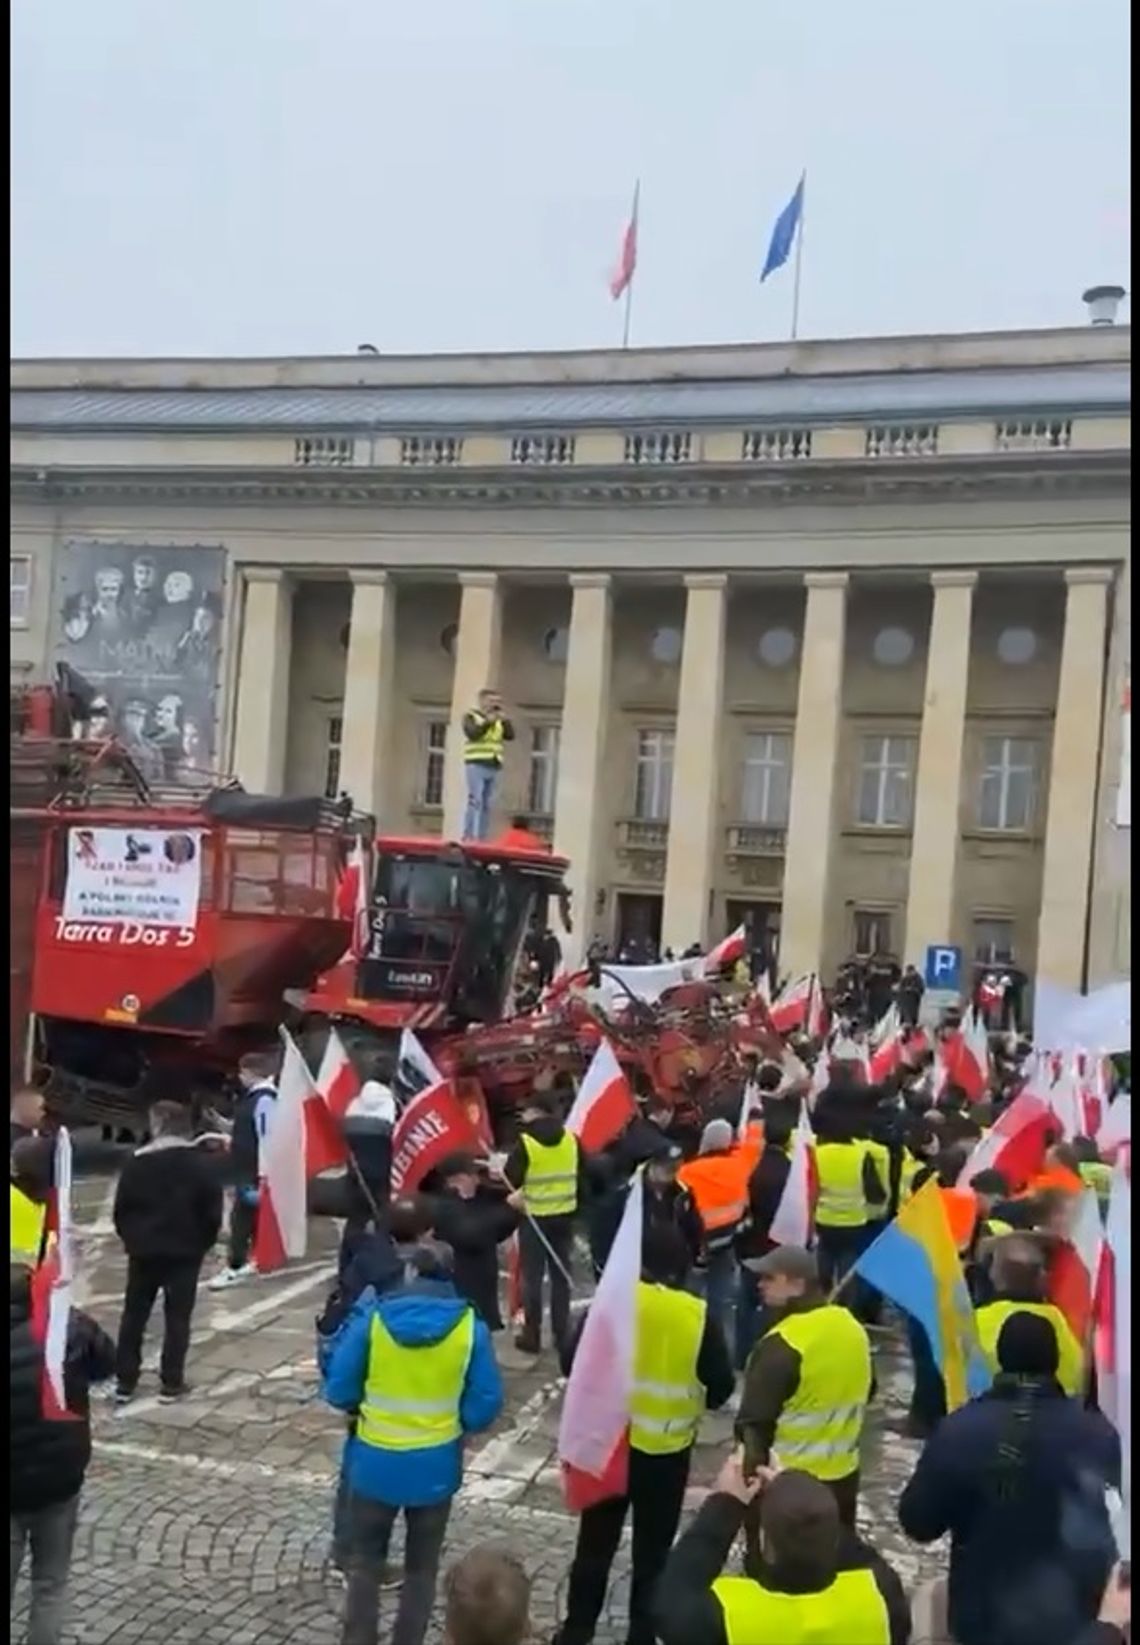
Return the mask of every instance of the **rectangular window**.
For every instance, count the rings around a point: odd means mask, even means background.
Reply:
[[[742,771],[741,818],[743,822],[775,828],[783,828],[787,826],[789,803],[791,755],[791,738],[785,734],[765,733],[751,733],[746,736]]]
[[[332,716],[327,722],[326,738],[324,796],[331,800],[337,799],[341,791],[341,752],[343,721],[341,716]]]
[[[552,725],[532,726],[527,810],[533,816],[554,816],[557,781],[560,727]]]
[[[671,799],[675,740],[673,731],[655,730],[640,730],[637,735],[635,794],[635,815],[640,821],[668,822]]]
[[[424,806],[439,807],[443,804],[446,745],[448,725],[446,720],[434,720],[427,723],[424,735],[422,778],[420,801]]]
[[[866,958],[876,953],[889,954],[893,952],[891,945],[891,915],[883,911],[856,910],[853,919],[853,951],[857,957]]]
[[[911,776],[913,753],[913,739],[899,736],[869,736],[862,739],[857,814],[857,821],[861,826],[903,828],[909,826],[911,818]]]
[[[985,965],[1011,965],[1015,963],[1014,940],[1014,923],[1010,919],[984,917],[973,920],[973,942],[975,963]]]
[[[28,626],[30,605],[31,563],[30,556],[18,555],[10,555],[10,626],[16,628]]]
[[[1026,831],[1032,824],[1036,799],[1039,745],[1030,740],[1004,736],[984,738],[978,820],[982,829]]]

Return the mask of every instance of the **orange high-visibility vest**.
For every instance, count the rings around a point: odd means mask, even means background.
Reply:
[[[1064,1166],[1055,1166],[1042,1171],[1030,1180],[1024,1192],[1020,1197],[1030,1197],[1047,1190],[1058,1189],[1070,1194],[1081,1194],[1084,1189],[1084,1184],[1079,1177]]]
[[[748,1155],[737,1146],[726,1153],[699,1156],[683,1166],[677,1177],[692,1195],[706,1232],[713,1235],[731,1229],[743,1218],[747,1204],[747,1183],[752,1163]]]
[[[941,1188],[939,1192],[958,1252],[965,1250],[973,1236],[978,1214],[977,1196],[972,1189]]]

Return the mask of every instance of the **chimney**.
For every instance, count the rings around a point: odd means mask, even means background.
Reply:
[[[1119,306],[1126,294],[1125,289],[1119,285],[1099,285],[1088,288],[1083,294],[1083,301],[1088,309],[1090,324],[1095,327],[1109,327],[1115,325]]]

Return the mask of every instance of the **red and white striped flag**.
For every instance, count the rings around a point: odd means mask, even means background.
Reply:
[[[1087,1340],[1096,1293],[1103,1242],[1103,1233],[1097,1195],[1090,1189],[1079,1195],[1067,1238],[1058,1243],[1049,1271],[1050,1299],[1065,1315],[1078,1341],[1083,1343]]]
[[[705,975],[714,975],[723,969],[735,965],[745,954],[747,946],[747,937],[744,925],[741,924],[707,953],[704,962]]]
[[[336,1029],[332,1027],[329,1032],[316,1077],[316,1087],[332,1114],[341,1120],[361,1088],[361,1082]]]
[[[305,1256],[307,1248],[307,1219],[306,1108],[311,1100],[328,1114],[302,1056],[292,1037],[283,1031],[284,1053],[275,1102],[261,1150],[259,1196],[253,1253],[255,1266],[263,1273],[283,1268],[289,1260]]]
[[[353,955],[358,958],[367,953],[371,938],[371,924],[369,911],[371,891],[371,859],[362,837],[358,835],[355,841],[351,861],[351,868],[355,870],[355,880],[351,948]]]
[[[635,186],[631,214],[623,234],[619,258],[611,274],[609,281],[610,294],[615,301],[621,297],[632,281],[636,270],[638,247],[639,182]]]
[[[811,1006],[815,979],[813,974],[807,973],[789,982],[779,993],[770,1006],[770,1016],[773,1027],[780,1034],[790,1033],[804,1026]]]
[[[813,1233],[815,1204],[818,1196],[818,1176],[815,1163],[814,1136],[805,1102],[801,1107],[793,1139],[789,1170],[782,1194],[769,1228],[769,1236],[775,1243],[808,1247]]]
[[[587,1154],[599,1152],[620,1135],[637,1111],[635,1098],[609,1041],[602,1039],[581,1082],[566,1121],[566,1129],[577,1138]]]
[[[72,1203],[72,1148],[69,1130],[61,1127],[57,1134],[53,1160],[52,1189],[54,1236],[31,1279],[31,1318],[33,1335],[43,1349],[42,1412],[45,1420],[60,1421],[79,1420],[67,1407],[65,1384],[66,1347],[73,1292],[75,1254]]]
[[[981,1171],[994,1169],[1005,1177],[1012,1191],[1016,1192],[1041,1170],[1046,1150],[1046,1138],[1054,1121],[1048,1104],[1031,1090],[1027,1089],[1020,1093],[971,1152],[957,1182],[959,1188],[967,1187]]]

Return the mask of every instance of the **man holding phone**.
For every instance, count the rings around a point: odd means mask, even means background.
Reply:
[[[489,835],[492,804],[502,769],[504,744],[514,740],[514,727],[506,716],[497,690],[486,688],[479,693],[477,707],[463,715],[464,755],[467,799],[463,825],[463,838],[485,840]]]

